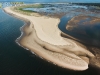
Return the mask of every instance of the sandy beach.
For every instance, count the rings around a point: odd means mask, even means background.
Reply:
[[[20,38],[17,39],[18,44],[23,47],[29,49],[29,50],[43,59],[47,60],[49,62],[54,63],[54,64],[59,66],[65,68],[73,70],[84,70],[88,69],[89,59],[94,57],[94,55],[89,51],[88,51],[86,47],[82,46],[83,45],[71,39],[65,38],[61,36],[61,32],[58,27],[58,25],[60,21],[60,19],[58,18],[54,18],[43,16],[37,16],[39,17],[33,16],[29,16],[15,12],[10,9],[12,7],[7,7],[3,9],[5,10],[4,11],[9,14],[13,16],[21,18],[23,20],[29,21],[30,23],[22,27],[21,30],[22,34]]]

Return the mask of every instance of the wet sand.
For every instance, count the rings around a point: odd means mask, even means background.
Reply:
[[[16,17],[18,17],[25,21],[28,21],[29,23],[21,28],[21,30],[22,34],[20,38],[17,39],[18,44],[24,48],[29,49],[29,50],[43,59],[47,60],[49,62],[55,63],[54,64],[62,67],[65,68],[73,70],[86,70],[88,67],[89,62],[89,58],[91,58],[95,56],[90,52],[88,51],[86,47],[80,45],[80,43],[78,43],[71,39],[61,37],[61,32],[58,27],[58,25],[60,21],[58,18],[54,18],[43,16],[37,16],[39,17],[33,16],[29,16],[21,14],[17,12],[12,11],[10,8],[11,7],[7,7],[3,9],[5,10],[4,11]]]

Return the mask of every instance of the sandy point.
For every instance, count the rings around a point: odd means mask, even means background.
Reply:
[[[10,9],[12,7],[7,7],[3,9],[5,10],[4,11],[8,13],[21,18],[24,20],[25,19],[29,21],[31,23],[26,25],[25,25],[21,31],[23,32],[23,33],[19,39],[18,37],[19,44],[25,48],[27,48],[31,51],[35,53],[40,57],[55,64],[64,68],[70,69],[73,70],[86,70],[88,67],[89,58],[87,57],[94,57],[94,55],[85,48],[78,44],[74,41],[70,39],[66,38],[63,38],[61,35],[61,31],[59,30],[58,25],[60,21],[58,18],[54,18],[43,16],[37,16],[39,17],[33,16],[29,16],[13,11]]]

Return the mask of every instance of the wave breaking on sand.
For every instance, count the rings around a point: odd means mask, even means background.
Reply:
[[[32,52],[33,52],[40,57],[48,61],[49,62],[51,62],[61,67],[73,70],[79,70],[77,71],[86,70],[88,68],[89,60],[89,58],[95,57],[94,56],[91,52],[90,53],[87,49],[76,42],[74,40],[62,37],[61,36],[61,32],[58,27],[58,25],[60,21],[58,18],[54,18],[43,16],[37,16],[39,17],[33,16],[29,16],[15,12],[11,10],[11,7],[7,7],[3,9],[5,10],[4,11],[9,14],[13,16],[21,18],[23,20],[28,22],[29,20],[29,23],[28,23],[22,27],[21,26],[21,30],[22,34],[21,37],[17,39],[18,44],[23,47],[30,50]]]

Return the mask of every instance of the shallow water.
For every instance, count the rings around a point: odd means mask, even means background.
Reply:
[[[47,62],[48,61],[45,61],[41,59],[35,55],[19,46],[15,41],[20,35],[21,34],[20,29],[20,27],[24,25],[24,22],[20,20],[10,16],[11,15],[8,15],[1,10],[3,9],[0,9],[0,75],[100,75],[99,71],[95,68],[91,67],[87,70],[82,72],[76,72],[67,70]],[[65,24],[66,22],[67,21],[62,22]]]

